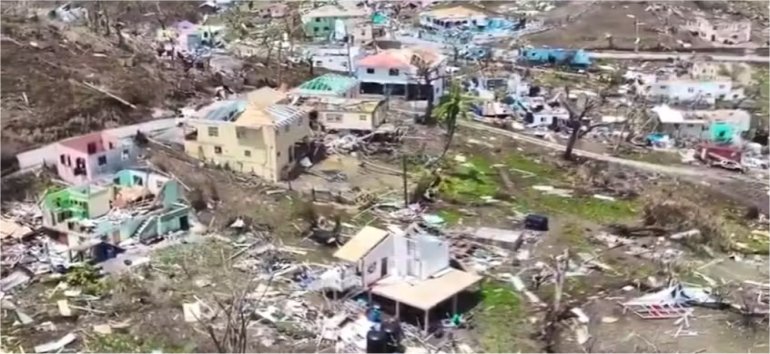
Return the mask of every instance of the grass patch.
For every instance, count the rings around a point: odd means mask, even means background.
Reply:
[[[435,213],[439,216],[445,221],[446,225],[455,225],[462,219],[462,215],[458,211],[451,209],[443,209]]]
[[[490,174],[493,168],[486,161],[481,158],[471,158],[468,163],[461,164],[453,168],[449,176],[444,177],[439,189],[442,195],[448,199],[459,202],[474,202],[481,201],[483,197],[487,196],[492,197],[496,195],[499,189],[496,181]]]
[[[575,216],[587,220],[600,223],[617,222],[631,219],[635,217],[640,207],[639,203],[634,200],[626,200],[606,201],[590,197],[564,197],[546,194],[533,190],[528,190],[516,196],[515,204],[517,209],[521,211],[530,211],[548,214],[565,214]]]
[[[524,155],[519,153],[510,153],[504,160],[506,165],[510,168],[531,172],[539,177],[560,180],[563,174],[564,173],[547,164],[543,163],[539,163]]]
[[[564,225],[559,236],[560,240],[562,240],[564,244],[576,251],[590,251],[592,247],[586,236],[585,231],[586,230],[577,223],[573,222],[570,222]]]
[[[195,351],[196,346],[191,343],[183,346],[163,344],[159,340],[143,338],[123,333],[115,333],[107,335],[95,335],[88,337],[85,345],[88,352],[105,353],[147,353],[156,350],[160,350],[166,353],[182,353]]]
[[[526,330],[522,327],[526,323],[522,308],[522,300],[507,284],[491,281],[485,281],[481,284],[482,308],[481,313],[474,316],[481,332],[480,342],[485,352],[514,352],[527,350],[522,346],[528,346],[525,340]]]

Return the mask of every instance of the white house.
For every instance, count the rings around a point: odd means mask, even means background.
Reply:
[[[701,110],[685,111],[673,109],[666,105],[661,105],[653,108],[652,110],[657,116],[659,127],[659,131],[669,134],[672,138],[701,140],[714,138],[715,126],[727,126],[732,133],[739,136],[750,129],[750,122],[751,118],[749,112],[742,110]]]
[[[703,40],[723,44],[737,44],[746,43],[751,40],[751,20],[737,21],[728,21],[716,20],[712,21],[702,17],[697,17],[696,19],[686,22],[683,28],[688,31],[697,36]]]
[[[433,29],[447,29],[465,27],[487,26],[487,14],[482,11],[461,5],[458,5],[450,7],[426,11],[419,14],[419,22],[421,26]]]
[[[311,121],[315,116],[317,122],[321,124],[325,129],[341,131],[339,130],[373,131],[384,122],[386,117],[385,110],[385,100],[381,99],[359,98],[326,98],[307,99],[302,105],[309,113]]]
[[[359,60],[356,64],[356,76],[360,81],[361,93],[365,95],[384,95],[402,97],[408,101],[425,100],[430,96],[430,91],[433,91],[433,101],[437,102],[444,92],[444,78],[446,71],[446,57],[434,50],[423,48],[406,48],[404,49],[390,49],[371,55]],[[425,77],[422,73],[429,73],[428,78],[430,82],[426,84]]]
[[[430,310],[451,299],[454,311],[451,313],[456,313],[457,299],[458,294],[474,285],[481,280],[480,276],[459,270],[450,267],[449,241],[425,233],[414,225],[405,232],[395,227],[388,231],[366,226],[335,253],[334,257],[353,265],[360,275],[361,286],[368,291],[370,295],[376,295],[395,301],[395,316],[399,317],[402,304],[424,311],[425,315],[424,323],[426,331],[430,322],[429,315]]]
[[[699,102],[713,104],[718,100],[731,101],[738,100],[744,97],[744,93],[742,88],[733,88],[733,82],[729,79],[720,79],[704,81],[698,80],[674,78],[661,80],[641,86],[641,93],[650,99],[656,101],[661,101],[673,103]]]

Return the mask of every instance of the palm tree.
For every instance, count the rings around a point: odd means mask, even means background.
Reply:
[[[471,103],[476,99],[464,94],[462,87],[458,81],[453,81],[450,85],[449,90],[441,98],[438,107],[435,109],[434,114],[440,124],[444,126],[447,132],[446,142],[442,153],[436,161],[440,161],[444,158],[450,147],[457,125],[457,119],[467,119]]]

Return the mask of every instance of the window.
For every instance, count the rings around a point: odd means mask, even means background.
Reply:
[[[61,154],[60,157],[60,163],[63,165],[67,164],[66,163],[65,155],[63,154]]]
[[[689,87],[688,89],[688,93],[692,93],[694,92],[694,88],[693,87]]]
[[[375,73],[375,69],[371,68],[367,68],[366,71],[367,74],[373,74]]]
[[[303,117],[299,117],[297,122],[297,126],[302,126],[304,121],[304,118]]]
[[[214,149],[215,154],[222,154],[222,147],[218,146],[215,146]]]
[[[389,69],[389,75],[392,76],[398,76],[399,74],[399,70],[397,69]]]
[[[88,154],[93,154],[95,153],[97,149],[96,147],[96,143],[88,143],[87,146],[87,150]]]
[[[107,163],[107,161],[106,156],[100,156],[98,159],[98,165],[101,166],[106,165]]]
[[[244,150],[244,156],[247,157],[251,157],[251,151],[249,150]]]
[[[320,31],[319,30],[319,28],[317,27],[313,27],[313,31],[316,32]]]
[[[320,16],[319,18],[315,18],[315,22],[321,22]]]
[[[725,85],[719,85],[719,89],[724,89],[725,87]]]
[[[123,160],[124,161],[129,159],[129,151],[128,149],[124,149],[121,154],[121,160]]]
[[[211,137],[218,137],[218,127],[208,127],[208,136]]]
[[[284,131],[287,133],[291,132],[290,131],[290,125],[286,125],[284,128]]]
[[[365,121],[369,118],[368,117],[367,115],[360,115],[359,118],[359,120],[364,121]]]
[[[327,123],[328,122],[341,122],[342,120],[342,114],[328,113],[325,115]]]
[[[693,128],[694,126],[694,124],[687,124],[687,128]]]
[[[329,31],[330,29],[330,27],[326,26],[324,26],[323,29],[325,31]]]
[[[659,85],[659,89],[667,89],[667,85]]]
[[[109,142],[108,145],[110,150],[114,148],[114,146],[112,142]]]
[[[280,151],[277,151],[276,156],[278,157],[282,156],[281,155]]]
[[[162,188],[162,187],[164,183],[164,181],[160,180],[156,180],[156,188]]]

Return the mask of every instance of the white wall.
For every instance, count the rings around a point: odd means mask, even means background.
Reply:
[[[383,278],[381,274],[382,270],[382,258],[387,256],[387,274],[395,274],[394,245],[394,237],[388,236],[364,257],[362,270],[362,277],[364,286],[367,286]],[[369,272],[371,266],[373,267],[372,272]]]
[[[436,273],[443,270],[449,266],[449,246],[447,241],[441,240],[436,237],[428,235],[421,235],[416,238],[420,262],[422,263],[420,279],[426,279]]]
[[[703,139],[708,138],[709,134],[709,124],[683,124],[661,123],[661,130],[666,133],[670,135],[673,139],[680,138]]]

